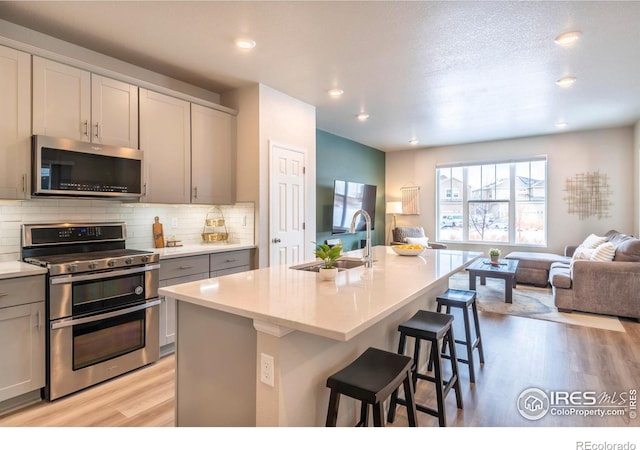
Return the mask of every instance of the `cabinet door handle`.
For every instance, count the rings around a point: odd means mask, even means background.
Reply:
[[[192,266],[179,266],[179,269],[183,270],[188,269],[190,269],[194,267]]]
[[[237,261],[234,259],[228,259],[224,261],[227,263],[231,263]]]
[[[85,120],[83,123],[84,129],[84,133],[82,133],[86,136],[88,136],[88,120]]]
[[[37,314],[37,325],[38,331],[40,331],[43,325],[41,319],[41,313],[40,309],[38,309]]]
[[[198,187],[196,187],[198,186],[194,187],[194,199],[197,199],[198,195]]]
[[[99,138],[99,124],[100,123],[96,122],[95,127],[95,137],[98,138]]]
[[[146,181],[143,185],[143,196],[146,197],[147,193],[147,185]]]
[[[5,297],[9,295],[8,293],[0,293],[0,297]]]
[[[26,174],[22,174],[22,182],[23,192],[26,193],[27,191],[27,178]]]

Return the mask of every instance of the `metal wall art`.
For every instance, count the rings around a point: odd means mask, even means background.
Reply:
[[[597,171],[592,173],[580,173],[566,180],[566,191],[569,195],[565,198],[568,204],[568,213],[578,215],[579,219],[582,220],[592,217],[602,218],[609,217],[608,210],[611,203],[609,199],[611,192],[606,174],[601,174]]]

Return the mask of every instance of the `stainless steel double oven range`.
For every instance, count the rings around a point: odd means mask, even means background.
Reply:
[[[47,267],[47,352],[45,399],[53,400],[151,363],[159,359],[159,255],[153,252],[125,249],[126,227],[123,222],[102,223],[26,224],[22,227],[22,258],[25,262]]]

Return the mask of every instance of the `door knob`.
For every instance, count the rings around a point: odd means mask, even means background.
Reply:
[[[281,241],[281,239],[279,238],[273,238],[272,241],[274,243],[280,243]]]

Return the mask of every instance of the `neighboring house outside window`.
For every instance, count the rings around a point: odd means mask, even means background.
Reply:
[[[541,246],[546,246],[546,213],[547,205],[546,182],[546,156],[526,160],[483,163],[471,163],[463,165],[441,165],[436,169],[437,187],[437,239],[441,241],[468,242],[489,242]]]

